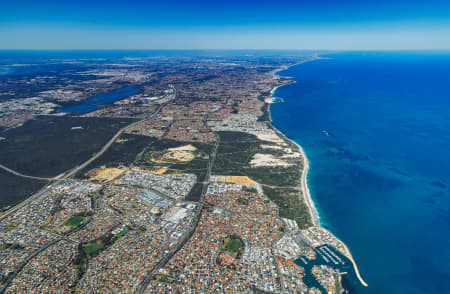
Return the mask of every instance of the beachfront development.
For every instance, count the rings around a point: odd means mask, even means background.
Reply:
[[[272,89],[290,82],[276,75],[277,70],[286,66],[315,58],[310,56],[274,57],[182,58],[183,62],[162,58],[155,61],[148,59],[120,60],[120,69],[112,70],[117,64],[99,64],[95,70],[77,71],[84,81],[73,81],[76,86],[66,83],[57,91],[53,83],[33,101],[49,111],[29,114],[31,118],[43,113],[63,119],[118,119],[123,125],[89,157],[84,158],[65,171],[41,177],[47,182],[25,201],[3,211],[0,221],[0,293],[338,293],[342,292],[341,277],[344,271],[355,273],[364,284],[348,248],[330,232],[319,226],[317,212],[310,196],[306,181],[308,162],[302,148],[275,129],[270,122],[269,106]],[[84,94],[72,95],[81,83],[99,87],[88,92],[96,93],[105,88],[111,89],[112,82],[140,88],[138,92],[103,105],[78,107],[78,112],[63,114],[57,111],[61,100],[74,98],[73,102],[81,102]],[[15,108],[3,125],[13,131],[27,121],[26,103]],[[67,132],[84,132],[85,128],[76,122]],[[26,178],[26,169],[14,175]],[[86,76],[95,76],[95,81],[84,80]],[[9,142],[7,130],[2,141]],[[3,169],[11,174],[15,169]]]

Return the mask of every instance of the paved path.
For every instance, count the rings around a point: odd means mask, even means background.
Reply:
[[[1,164],[0,163],[0,168],[8,172],[17,176],[31,179],[44,180],[49,181],[53,179],[51,178],[38,177],[25,175],[19,172],[13,170]]]

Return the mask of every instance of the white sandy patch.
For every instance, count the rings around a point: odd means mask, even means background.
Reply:
[[[283,147],[276,145],[269,145],[261,144],[260,147],[264,149],[269,149],[282,150],[283,148]]]
[[[256,153],[250,163],[252,167],[269,166],[289,166],[293,164],[291,164],[278,158],[277,158],[270,154],[266,154]]]
[[[299,158],[301,157],[301,153],[295,152],[291,152],[293,153],[284,154],[286,155],[281,156],[281,158]]]
[[[194,151],[198,149],[194,146],[190,144],[189,145],[179,146],[181,147],[168,148],[168,150],[173,151]]]
[[[197,150],[197,148],[190,144],[174,148],[169,148],[167,152],[163,155],[161,159],[164,161],[165,160],[173,160],[178,161],[185,162],[193,160],[195,156],[193,152]]]
[[[286,143],[274,132],[264,132],[266,133],[261,133],[256,135],[258,139],[265,141],[267,141],[280,144],[282,145],[286,145]]]

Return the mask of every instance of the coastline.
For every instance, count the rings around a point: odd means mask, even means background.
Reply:
[[[303,167],[301,173],[301,186],[300,188],[305,199],[305,203],[307,206],[310,214],[311,220],[314,226],[320,226],[320,217],[317,209],[312,199],[307,180],[307,176],[309,169],[309,162],[305,152],[303,148],[296,142],[288,137],[275,127],[273,126],[272,122],[270,109],[271,103],[269,103],[268,106],[269,120],[268,124],[276,133],[286,140],[294,144],[297,148],[302,157]],[[274,71],[272,75],[280,77],[277,73],[281,71],[285,70],[293,66],[305,63],[313,60],[322,59],[318,56],[314,56],[311,58],[288,66],[284,66]],[[289,79],[289,82],[276,86],[270,91],[271,97],[275,97],[273,95],[278,88],[290,84],[297,82],[290,77],[284,77]]]
[[[303,166],[301,178],[301,190],[304,196],[305,203],[308,207],[313,225],[319,227],[323,230],[328,231],[328,230],[320,226],[320,217],[313,201],[311,195],[308,185],[307,178],[309,167],[309,162],[303,148],[296,142],[288,137],[275,127],[273,126],[271,117],[270,106],[269,102],[267,110],[269,114],[269,126],[283,138],[296,145],[303,159]],[[360,282],[364,287],[368,287],[368,285],[363,279],[360,274],[359,270],[355,261],[349,249],[343,241],[336,237],[336,238],[342,245],[344,249],[345,253],[347,257],[352,263],[356,276]],[[294,64],[289,66],[284,66],[273,72],[274,76],[280,76],[276,74],[281,71],[285,70],[293,66],[301,64],[322,58],[318,56],[315,56],[310,59],[305,60]],[[297,82],[291,78],[293,77],[284,77],[290,79],[290,82],[285,83],[281,85],[275,86],[270,92],[272,98],[278,88],[292,83],[296,83]]]
[[[303,149],[300,145],[286,136],[279,130],[273,126],[271,122],[269,122],[270,127],[280,136],[285,139],[297,146],[298,150],[302,157],[303,165],[301,177],[301,187],[302,195],[305,195],[305,202],[307,206],[310,213],[311,220],[314,226],[320,226],[320,217],[317,210],[311,197],[310,191],[307,182],[307,175],[309,168],[309,162]],[[268,110],[270,114],[270,103]]]

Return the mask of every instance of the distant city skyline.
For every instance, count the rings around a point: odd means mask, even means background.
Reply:
[[[236,1],[232,0],[225,3],[201,1],[171,1],[167,3],[134,0],[128,1],[20,1],[3,3],[0,13],[0,49],[285,49],[340,50],[450,49],[450,2],[438,0],[426,2],[416,0],[406,1],[336,1],[332,0],[304,1]]]

